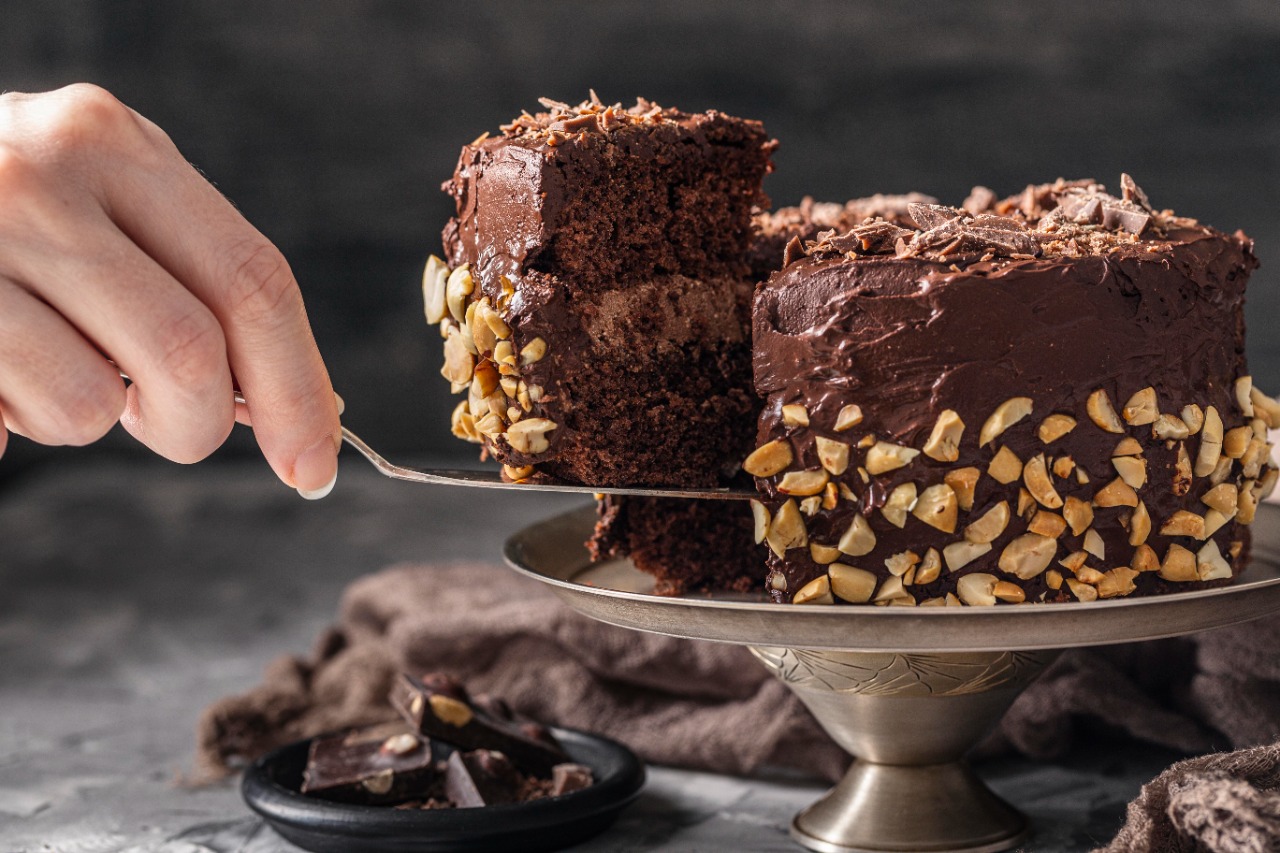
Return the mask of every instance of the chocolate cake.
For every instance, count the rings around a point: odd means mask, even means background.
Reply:
[[[945,605],[1082,600],[1181,591],[1226,583],[1245,566],[1255,506],[1277,483],[1266,430],[1280,424],[1280,406],[1253,387],[1246,367],[1242,308],[1246,280],[1256,264],[1250,241],[1156,209],[1126,175],[1118,198],[1091,181],[1059,181],[998,202],[990,191],[977,189],[961,208],[913,202],[906,221],[875,220],[788,245],[786,265],[758,289],[754,305],[754,376],[765,402],[756,449],[744,465],[757,478],[756,539],[769,545],[767,587],[778,602]]]
[[[712,111],[692,114],[640,101],[629,110],[593,98],[576,106],[543,100],[545,111],[526,115],[464,147],[455,174],[443,187],[456,201],[456,214],[443,231],[447,262],[431,261],[423,277],[427,316],[445,337],[445,374],[455,392],[468,396],[453,412],[454,434],[482,444],[514,480],[539,476],[593,484],[712,485],[733,474],[751,447],[758,404],[751,387],[749,329],[752,286],[747,254],[754,209],[768,204],[760,188],[774,147],[761,125]]]

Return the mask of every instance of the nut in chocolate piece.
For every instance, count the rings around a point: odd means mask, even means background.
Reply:
[[[1010,427],[1030,414],[1033,406],[1033,400],[1028,397],[1013,397],[1000,404],[984,423],[980,431],[979,440],[979,446],[984,447],[1004,432]]]
[[[1093,523],[1094,515],[1092,506],[1087,502],[1070,496],[1066,498],[1063,510],[1063,516],[1071,528],[1073,535],[1081,535]]]
[[[1209,540],[1196,554],[1197,576],[1200,581],[1207,581],[1227,579],[1231,578],[1233,573],[1231,567],[1222,555],[1217,544],[1214,540]]]
[[[1136,438],[1129,436],[1125,436],[1116,446],[1112,453],[1112,457],[1140,456],[1143,452],[1143,448]]]
[[[510,340],[496,342],[492,358],[498,366],[500,373],[504,375],[518,375],[517,361],[514,346]]]
[[[879,590],[872,599],[874,603],[882,605],[908,605],[913,606],[917,603],[913,595],[905,590],[903,579],[895,576],[890,576],[884,580]]]
[[[1065,480],[1075,468],[1075,462],[1071,456],[1062,456],[1052,461],[1051,469],[1054,475]]]
[[[1140,500],[1130,517],[1128,541],[1130,545],[1137,546],[1144,544],[1149,536],[1152,526],[1150,515],[1144,502]]]
[[[529,455],[535,455],[545,452],[549,447],[548,433],[558,428],[552,420],[544,418],[527,418],[509,426],[506,433],[507,442],[517,451]]]
[[[844,473],[848,469],[850,447],[847,443],[822,436],[816,436],[815,442],[819,460],[823,467],[833,475],[838,476]]]
[[[1089,555],[1088,551],[1080,550],[1071,553],[1058,562],[1059,564],[1073,573],[1079,572],[1083,567]]]
[[[1131,563],[1131,567],[1138,572],[1154,572],[1159,570],[1160,566],[1160,561],[1158,556],[1154,550],[1150,545],[1144,543],[1136,546]]]
[[[1098,597],[1098,592],[1096,588],[1075,578],[1068,578],[1065,582],[1072,594],[1081,602],[1089,602],[1096,601]]]
[[[1120,477],[1127,485],[1136,490],[1141,488],[1145,485],[1147,477],[1147,468],[1145,460],[1138,456],[1118,456],[1111,459],[1112,463]]]
[[[1203,426],[1205,419],[1205,412],[1197,405],[1193,403],[1184,406],[1180,413],[1181,420],[1187,425],[1190,435],[1194,435],[1198,433]]]
[[[810,542],[809,547],[811,557],[815,563],[822,565],[826,565],[834,562],[839,559],[840,553],[839,549],[834,547],[815,542]]]
[[[1095,528],[1091,528],[1084,533],[1082,545],[1084,551],[1098,559],[1103,561],[1106,557],[1105,542]]]
[[[806,547],[808,543],[807,530],[796,502],[789,497],[779,508],[775,514],[766,537],[766,541],[777,557],[782,558],[789,549]]]
[[[944,547],[942,553],[950,572],[954,572],[960,569],[991,551],[993,547],[988,543],[979,543],[964,540],[951,543]]]
[[[768,534],[771,521],[771,517],[768,508],[760,501],[753,499],[749,501],[752,511],[754,523],[754,540],[756,544],[762,543]]]
[[[928,548],[917,569],[915,576],[915,583],[921,585],[927,584],[937,580],[941,572],[941,556],[935,548]]]
[[[1208,476],[1213,472],[1221,457],[1224,434],[1222,421],[1215,407],[1209,406],[1205,411],[1204,425],[1201,432],[1200,445],[1193,470],[1194,476]]]
[[[870,475],[877,475],[901,468],[907,465],[921,452],[911,448],[882,441],[878,441],[867,450],[865,466]]]
[[[822,498],[817,494],[805,498],[799,502],[799,507],[801,511],[805,516],[812,517],[821,509]]]
[[[1262,418],[1267,427],[1272,428],[1280,427],[1280,403],[1264,393],[1256,386],[1252,386],[1250,390],[1250,400],[1254,408],[1255,416]]]
[[[429,324],[436,325],[444,319],[447,310],[445,298],[446,292],[446,284],[449,274],[448,266],[438,257],[432,254],[425,265],[422,281],[422,288],[425,318]]]
[[[1204,516],[1205,532],[1205,538],[1211,537],[1215,533],[1227,524],[1237,513],[1234,512],[1229,515],[1224,514],[1218,510],[1210,508],[1206,512]]]
[[[950,533],[956,530],[958,507],[956,496],[952,488],[944,483],[930,486],[921,493],[911,513],[925,523],[943,532]]]
[[[447,724],[459,728],[468,724],[473,718],[474,714],[470,707],[460,700],[438,693],[432,693],[427,700],[433,713],[438,719]]]
[[[1057,539],[1067,530],[1067,524],[1062,516],[1047,510],[1038,510],[1028,524],[1027,531],[1050,538]]]
[[[1201,496],[1201,500],[1204,504],[1225,514],[1232,514],[1236,512],[1239,498],[1239,490],[1235,484],[1223,483],[1212,488]]]
[[[1136,507],[1138,498],[1134,489],[1118,477],[1094,494],[1093,505],[1099,507],[1108,507],[1123,506]]]
[[[1086,410],[1091,420],[1100,428],[1108,432],[1119,434],[1124,433],[1124,427],[1115,411],[1108,394],[1104,389],[1098,389],[1091,393],[1086,402]]]
[[[524,346],[520,351],[520,364],[527,367],[540,361],[544,358],[548,350],[548,346],[545,340],[541,337],[536,337]]]
[[[1025,464],[1023,471],[1023,480],[1028,490],[1038,503],[1050,509],[1055,509],[1063,506],[1063,501],[1053,485],[1046,466],[1046,460],[1044,454],[1037,454]]]
[[[1077,424],[1077,420],[1070,415],[1055,413],[1048,416],[1042,421],[1038,429],[1038,435],[1043,444],[1050,444],[1073,430]]]
[[[1238,511],[1235,519],[1242,524],[1252,524],[1255,520],[1259,497],[1255,489],[1255,481],[1246,481],[1242,485],[1238,497]]]
[[[992,595],[999,600],[1008,603],[1021,603],[1025,601],[1025,592],[1020,586],[1008,581],[1001,580],[996,582],[992,588]]]
[[[957,412],[948,408],[940,414],[929,438],[924,445],[923,452],[928,456],[938,461],[951,462],[958,460],[959,456],[958,448],[965,426]]]
[[[994,591],[999,579],[991,574],[975,572],[964,575],[957,580],[956,594],[963,603],[970,606],[994,606],[997,601]]]
[[[777,485],[778,491],[784,494],[802,496],[817,495],[823,491],[829,479],[828,471],[821,469],[810,469],[812,470],[789,471],[783,475]]]
[[[1235,399],[1243,415],[1247,418],[1254,418],[1254,408],[1252,398],[1252,377],[1247,375],[1238,378],[1234,384]]]
[[[793,596],[792,603],[797,605],[806,604],[834,604],[830,581],[828,575],[821,575],[803,586]]]
[[[1189,426],[1179,417],[1168,414],[1161,414],[1152,425],[1152,433],[1155,438],[1166,440],[1181,440],[1187,438],[1191,433]]]
[[[1025,580],[1037,577],[1047,569],[1056,553],[1058,545],[1057,540],[1029,532],[1013,539],[1003,550],[997,563],[1001,570]]]
[[[1208,477],[1210,484],[1216,486],[1226,481],[1230,477],[1234,460],[1224,455],[1220,455],[1218,461],[1213,470]]]
[[[842,600],[853,603],[864,603],[870,601],[877,587],[877,579],[873,572],[840,563],[834,563],[828,566],[829,585],[831,592]]]
[[[513,482],[520,482],[527,479],[535,473],[535,467],[531,465],[522,466],[518,466],[503,465],[503,473]]]
[[[1159,571],[1159,576],[1166,580],[1177,582],[1186,582],[1199,580],[1197,569],[1196,556],[1191,551],[1177,544],[1171,544],[1168,549]]]
[[[1173,493],[1178,496],[1185,496],[1190,490],[1192,483],[1192,464],[1184,442],[1178,442],[1171,488]]]
[[[455,320],[461,323],[465,319],[467,297],[474,291],[474,281],[470,271],[469,264],[463,264],[451,272],[446,283],[445,299],[449,312]]]
[[[421,743],[418,737],[411,733],[402,733],[388,737],[382,744],[380,750],[385,753],[400,756],[408,754],[416,750]]]
[[[1155,389],[1149,386],[1132,395],[1123,408],[1122,414],[1126,422],[1134,426],[1153,424],[1159,416],[1159,411]]]
[[[833,428],[836,432],[843,432],[861,423],[863,419],[863,414],[860,406],[853,404],[843,406],[837,415]]]
[[[458,438],[477,443],[481,441],[480,435],[476,429],[474,418],[470,412],[468,402],[464,399],[454,409],[451,416],[451,431]]]
[[[1063,575],[1055,569],[1048,569],[1045,574],[1045,578],[1046,586],[1051,590],[1059,590],[1063,584]]]
[[[977,543],[990,543],[1000,536],[1007,527],[1010,517],[1010,511],[1007,501],[1000,501],[991,507],[981,516],[965,527],[964,534],[966,540]]]
[[[917,485],[911,481],[899,485],[891,492],[881,510],[882,514],[886,520],[900,528],[904,527],[907,515],[916,504],[917,500]]]
[[[952,488],[956,495],[959,508],[966,512],[972,509],[976,485],[981,473],[976,467],[965,467],[948,471],[944,475],[944,482]]]
[[[987,470],[989,476],[1001,483],[1007,485],[1016,481],[1022,476],[1023,464],[1016,454],[1006,446],[1002,446],[993,458]]]
[[[1203,516],[1185,510],[1177,510],[1167,519],[1160,529],[1161,536],[1188,536],[1198,539],[1205,539],[1205,524]]]
[[[1224,434],[1221,449],[1222,454],[1232,459],[1241,459],[1248,448],[1250,440],[1254,438],[1252,429],[1246,425],[1228,431]]]
[[[466,388],[471,382],[475,366],[475,358],[467,348],[458,327],[450,325],[444,345],[444,364],[440,374],[450,382],[455,392]]]
[[[794,427],[807,427],[809,424],[809,415],[807,410],[803,404],[789,404],[781,406],[781,414],[784,425]]]
[[[856,513],[848,528],[839,541],[837,547],[842,553],[852,556],[863,556],[874,550],[876,543],[876,537],[865,517]]]
[[[886,558],[883,562],[891,575],[904,578],[904,583],[911,583],[906,579],[908,574],[915,575],[912,571],[920,561],[920,556],[912,551],[903,551]]]
[[[775,439],[764,444],[754,450],[746,459],[743,464],[743,468],[747,473],[757,477],[770,477],[780,472],[792,463],[793,455],[790,445],[786,441]]]

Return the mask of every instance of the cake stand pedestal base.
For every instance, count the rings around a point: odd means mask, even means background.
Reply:
[[[790,833],[800,844],[822,853],[912,851],[959,851],[992,853],[1017,847],[1029,835],[1027,819],[988,790],[962,758],[996,722],[1020,692],[1056,655],[1057,651],[944,654],[850,652],[752,646],[751,651],[800,698],[835,741],[857,758],[843,780],[820,800],[796,816]]]

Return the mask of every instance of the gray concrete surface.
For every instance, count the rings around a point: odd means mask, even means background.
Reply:
[[[256,684],[267,661],[282,653],[304,651],[333,616],[341,589],[353,578],[400,560],[497,559],[505,532],[575,504],[576,499],[412,486],[383,480],[346,456],[339,487],[325,502],[306,503],[272,480],[264,464],[187,467],[102,461],[63,466],[0,491],[0,852],[282,853],[293,849],[246,810],[233,784],[191,789],[177,784],[190,769],[195,721],[205,703]],[[583,847],[593,851],[795,851],[785,832],[791,814],[820,795],[821,785],[788,777],[744,780],[655,767],[645,794],[610,833]],[[981,772],[1000,793],[1032,815],[1039,829],[1030,851],[1085,851],[1114,833],[1128,799],[1175,756],[1154,749],[1099,747],[1054,765],[1011,759],[982,765]]]

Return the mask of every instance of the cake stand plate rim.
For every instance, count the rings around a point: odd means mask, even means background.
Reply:
[[[524,527],[506,540],[504,551],[506,563],[517,572],[551,587],[571,608],[591,618],[625,628],[673,636],[755,646],[900,653],[996,652],[1094,646],[1169,638],[1248,621],[1280,611],[1280,506],[1262,505],[1254,526],[1254,553],[1244,580],[1224,587],[1173,594],[1082,603],[956,608],[869,607],[865,606],[802,607],[718,598],[667,597],[589,585],[572,581],[591,565],[583,543],[590,533],[596,515],[589,505]]]

